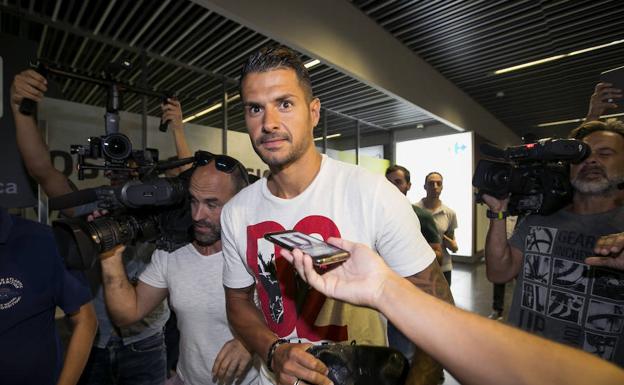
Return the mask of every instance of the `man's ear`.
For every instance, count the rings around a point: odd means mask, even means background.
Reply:
[[[310,103],[309,105],[310,115],[312,122],[312,127],[316,127],[320,119],[321,102],[318,98],[314,98]]]
[[[405,191],[409,191],[411,188],[411,182],[408,182],[407,185],[407,190]]]

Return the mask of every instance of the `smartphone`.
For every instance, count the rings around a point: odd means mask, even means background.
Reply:
[[[613,88],[624,90],[624,66],[623,66],[605,71],[600,74],[600,81],[604,83],[611,83]],[[624,112],[624,100],[620,99],[608,99],[608,103],[614,103],[618,104],[618,108],[614,110],[610,110],[606,113],[611,114]]]
[[[290,251],[296,248],[311,256],[314,266],[321,267],[341,262],[349,258],[350,254],[345,250],[339,248],[304,233],[292,230],[279,232],[270,233],[264,234],[265,239],[280,246]]]

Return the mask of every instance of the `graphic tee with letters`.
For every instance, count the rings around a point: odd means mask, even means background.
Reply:
[[[378,312],[329,299],[310,288],[296,276],[294,269],[280,254],[280,248],[262,237],[267,233],[288,230],[296,230],[325,240],[330,237],[338,237],[365,244],[376,250],[393,270],[402,276],[410,276],[427,268],[436,256],[421,235],[419,222],[407,198],[381,175],[375,175],[361,168],[343,163],[324,156],[319,173],[305,191],[291,199],[283,199],[275,196],[268,190],[266,177],[243,190],[227,203],[222,212],[222,240],[225,259],[223,279],[224,285],[231,288],[245,288],[255,283],[263,314],[269,328],[280,337],[295,341],[319,343],[324,341],[347,342],[354,340],[359,344],[386,345],[386,333],[384,320]],[[262,384],[271,381],[263,377]],[[263,374],[268,375],[264,367]]]
[[[517,279],[509,320],[511,324],[555,341],[579,348],[624,367],[624,272],[600,267],[593,267],[583,263],[586,257],[594,255],[593,248],[599,236],[624,232],[624,206],[608,212],[590,215],[578,215],[564,209],[549,216],[529,216],[520,223],[510,241],[512,246],[523,251],[523,264]]]

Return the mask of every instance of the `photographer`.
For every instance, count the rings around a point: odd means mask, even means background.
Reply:
[[[255,381],[258,372],[254,369],[249,370],[252,356],[239,339],[233,337],[225,316],[225,294],[222,282],[223,256],[221,249],[221,235],[220,216],[223,205],[247,184],[246,171],[242,165],[233,158],[220,155],[209,163],[194,170],[189,187],[194,238],[193,242],[170,253],[160,250],[155,252],[150,263],[142,274],[136,287],[129,282],[123,266],[120,247],[102,255],[102,268],[105,296],[111,316],[117,325],[129,325],[145,316],[168,295],[172,309],[176,311],[180,333],[180,358],[176,369],[177,378],[171,379],[171,384],[182,384],[232,383],[235,379],[237,384],[248,384]]]
[[[300,277],[315,289],[329,297],[378,309],[417,345],[437,360],[463,384],[550,384],[555,385],[624,384],[624,371],[620,368],[575,349],[539,338],[497,322],[493,322],[450,305],[421,291],[390,270],[381,257],[365,245],[353,243],[342,239],[330,238],[328,242],[351,253],[350,258],[335,269],[320,275],[316,271],[309,256],[296,249],[292,253],[282,248],[282,256],[293,264]]]
[[[117,328],[113,326],[108,316],[103,297],[98,266],[87,273],[95,293],[93,300],[98,320],[98,333],[86,368],[81,379],[81,384],[124,384],[139,381],[143,384],[163,384],[166,374],[165,348],[162,329],[169,316],[169,312],[166,302],[137,323],[125,328]],[[71,182],[53,166],[45,143],[39,132],[35,118],[19,113],[19,107],[24,97],[38,102],[42,100],[47,89],[47,80],[34,70],[26,70],[15,76],[11,89],[11,105],[16,126],[17,144],[28,172],[42,187],[50,199],[72,192]],[[126,249],[124,255],[124,260],[129,277],[137,278],[149,261],[154,248],[151,244],[138,243],[135,247]],[[168,108],[163,107],[166,116],[172,122],[174,135],[179,136],[182,125],[179,104],[168,103]],[[90,204],[85,206],[63,210],[64,215],[72,216],[90,212]],[[176,140],[176,145],[181,157],[191,153],[182,141]]]
[[[597,252],[602,256],[619,248],[619,252],[607,256],[621,260],[622,240],[599,238],[624,231],[624,210],[619,199],[624,180],[624,125],[615,121],[605,123],[596,121],[586,123],[572,132],[570,137],[584,141],[591,149],[591,155],[580,163],[570,165],[570,181],[574,189],[572,204],[548,216],[530,215],[518,224],[513,236],[508,242],[505,235],[505,218],[509,198],[500,200],[488,195],[482,196],[489,208],[490,225],[486,241],[485,252],[487,275],[492,282],[501,283],[517,278],[512,306],[509,315],[509,322],[523,329],[563,343],[583,349],[622,366],[624,362],[623,292],[624,278],[623,272],[609,268],[598,268],[588,265],[601,263],[590,257]]]

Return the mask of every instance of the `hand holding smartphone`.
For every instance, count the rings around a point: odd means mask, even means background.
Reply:
[[[264,235],[265,239],[281,247],[291,251],[296,248],[309,255],[312,259],[314,265],[318,267],[323,267],[343,261],[349,258],[350,254],[345,250],[339,248],[311,236],[307,234],[292,230],[279,232],[268,233]]]

